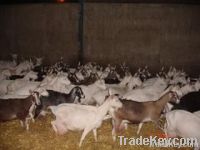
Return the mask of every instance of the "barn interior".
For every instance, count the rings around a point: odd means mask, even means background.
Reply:
[[[160,78],[164,75],[165,79],[173,80],[173,82],[168,82],[165,88],[167,89],[171,84],[175,84],[183,86],[192,84],[193,91],[198,92],[200,88],[200,2],[197,0],[25,0],[11,1],[0,0],[0,69],[1,73],[0,82],[0,100],[9,99],[4,97],[9,94],[9,85],[5,85],[4,81],[10,76],[14,77],[25,76],[26,69],[16,74],[17,66],[21,63],[27,61],[35,64],[38,58],[42,58],[42,67],[48,67],[51,73],[63,72],[63,68],[68,71],[72,68],[82,68],[79,66],[101,66],[105,72],[107,66],[113,74],[109,76],[107,82],[116,84],[120,83],[128,71],[133,77],[140,76],[142,83],[151,78]],[[25,149],[41,150],[52,149],[80,149],[78,144],[83,131],[74,132],[70,131],[63,135],[57,135],[52,128],[51,121],[55,120],[55,116],[51,113],[46,116],[35,119],[35,123],[30,121],[30,127],[29,131],[21,127],[18,119],[6,122],[0,123],[0,149],[10,150]],[[142,150],[179,149],[176,147],[151,147],[142,145],[120,145],[119,138],[114,143],[112,137],[112,126],[111,119],[102,122],[102,126],[98,128],[98,142],[95,141],[91,131],[84,140],[81,148],[88,150],[99,149],[112,150],[131,149]],[[140,134],[136,134],[138,125],[129,125],[128,129],[118,134],[128,137],[140,137],[140,135],[147,137],[151,135],[160,137],[164,137],[164,132],[153,123],[149,122],[144,124]],[[119,76],[111,77],[115,72],[115,67],[123,71]],[[178,80],[172,79],[169,73],[180,73]],[[50,70],[54,67],[59,65],[58,64],[64,65],[61,70]],[[5,64],[12,63],[14,59],[16,65],[11,67],[6,68]],[[78,81],[77,85],[82,86],[88,79],[84,82]],[[182,147],[183,150],[191,150],[191,147]],[[76,81],[72,76],[71,83],[75,84]],[[136,84],[131,90],[140,87]],[[63,89],[61,91],[67,93],[71,92]],[[10,90],[15,88],[13,83]],[[1,93],[2,87],[6,92]],[[29,71],[34,69],[28,67]]]

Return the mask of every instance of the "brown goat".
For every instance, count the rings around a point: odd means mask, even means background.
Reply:
[[[127,121],[134,124],[139,124],[139,127],[137,133],[138,135],[144,122],[153,121],[153,122],[157,122],[158,121],[165,106],[167,102],[171,101],[173,102],[177,102],[177,94],[174,92],[170,91],[163,95],[160,99],[156,101],[140,102],[129,100],[121,99],[122,104],[123,104],[122,108],[120,108],[114,112],[112,112],[112,116],[113,118],[112,122],[113,124],[113,128],[112,132],[113,138],[115,141],[116,134],[116,130],[119,131],[123,129],[124,128],[123,123],[123,121]]]
[[[39,93],[37,92],[35,92],[26,98],[20,98],[4,99],[0,99],[0,122],[11,121],[9,120],[19,119],[21,123],[24,127],[25,124],[27,130],[29,130],[29,127],[28,120],[32,119],[33,121],[33,112],[35,108],[35,105],[40,103],[39,100]]]

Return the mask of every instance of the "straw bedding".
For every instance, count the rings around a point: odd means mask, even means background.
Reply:
[[[35,123],[30,122],[30,130],[28,131],[24,130],[20,125],[19,121],[17,120],[6,122],[0,124],[0,149],[3,150],[61,150],[74,150],[78,149],[91,150],[124,150],[122,149],[130,150],[134,149],[135,150],[157,150],[172,149],[174,150],[179,148],[160,148],[145,146],[119,146],[119,139],[118,137],[116,143],[112,141],[111,131],[112,129],[111,120],[104,121],[102,125],[97,132],[98,138],[98,142],[94,141],[93,133],[91,132],[87,135],[85,139],[81,148],[78,148],[78,145],[82,132],[68,132],[64,135],[56,135],[53,130],[50,123],[54,118],[51,114],[47,116],[39,119],[37,119]],[[153,122],[144,124],[140,134],[141,136],[146,137],[156,135],[163,134],[163,132],[154,126]],[[129,125],[128,130],[124,131],[119,135],[123,135],[126,137],[140,137],[136,135],[137,127],[139,126],[133,125]],[[180,150],[191,150],[191,148],[180,148]]]

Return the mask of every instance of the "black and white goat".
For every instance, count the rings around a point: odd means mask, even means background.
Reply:
[[[51,90],[47,90],[48,95],[46,96],[40,96],[41,105],[38,105],[35,112],[35,116],[34,116],[36,119],[43,109],[43,111],[48,108],[46,107],[52,106],[56,106],[62,103],[80,103],[80,99],[85,97],[85,96],[81,88],[77,86],[73,88],[68,94],[64,93],[62,93],[55,91]]]

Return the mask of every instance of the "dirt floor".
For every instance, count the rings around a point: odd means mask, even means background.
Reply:
[[[98,130],[98,142],[94,141],[93,133],[91,132],[87,135],[85,139],[81,148],[78,148],[78,144],[81,136],[81,132],[69,132],[64,135],[60,136],[56,135],[53,130],[50,123],[52,119],[54,120],[53,116],[49,115],[47,117],[38,119],[35,123],[31,123],[29,131],[24,130],[20,125],[19,121],[17,120],[12,121],[0,124],[0,150],[74,150],[78,149],[89,150],[124,150],[122,149],[130,150],[134,149],[135,150],[166,150],[170,149],[174,150],[179,149],[177,148],[158,148],[146,146],[120,146],[119,141],[118,137],[116,142],[112,142],[111,129],[112,131],[111,121],[109,120],[104,122]],[[163,132],[157,128],[156,128],[154,124],[150,123],[145,123],[141,131],[140,136],[146,137],[153,136],[162,136]],[[128,130],[120,134],[126,137],[140,137],[136,136],[137,126],[135,125],[129,125]],[[179,148],[181,150],[191,150],[191,148]]]

